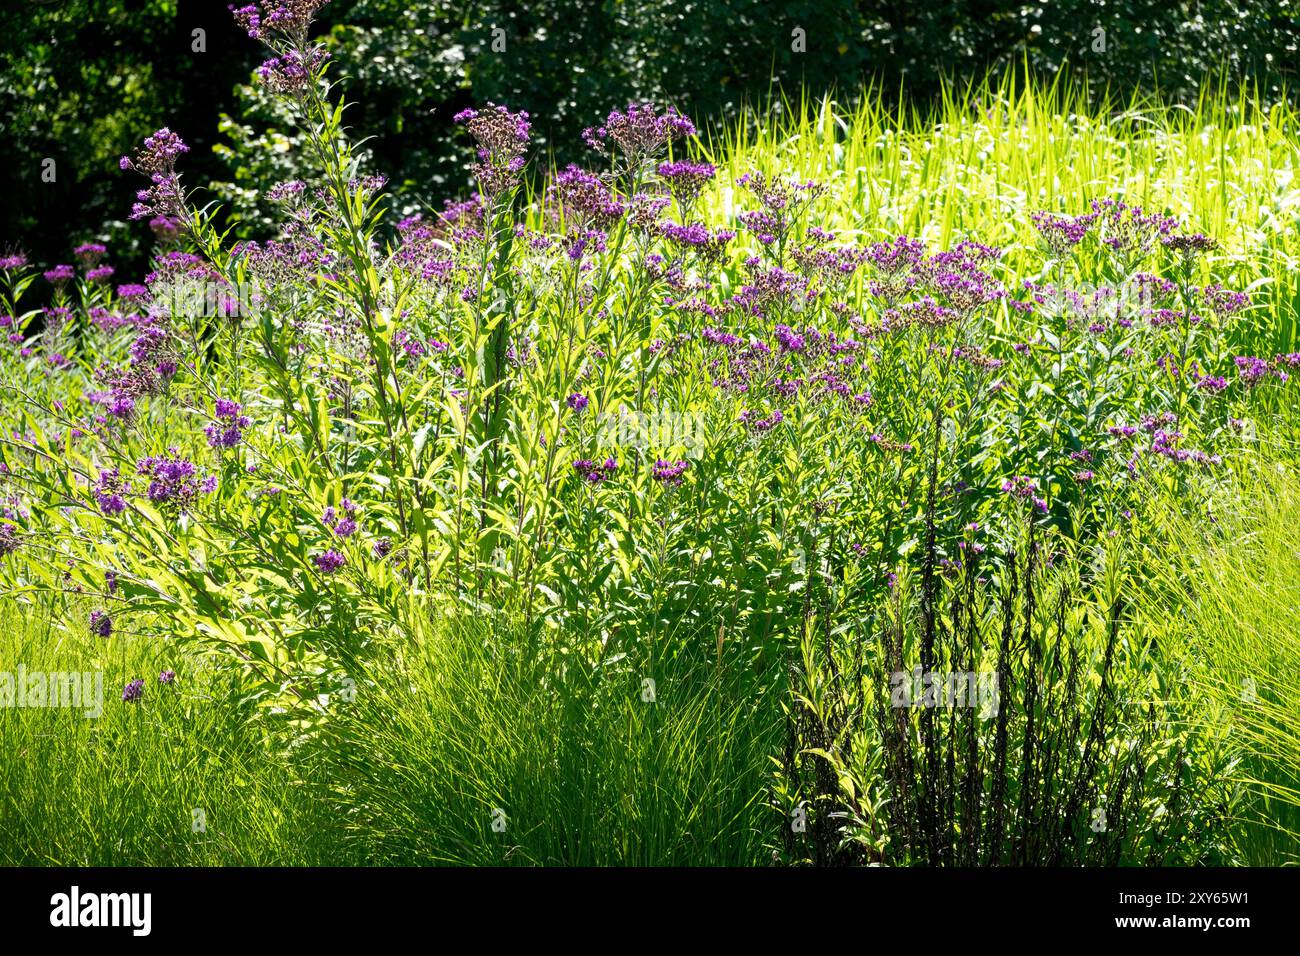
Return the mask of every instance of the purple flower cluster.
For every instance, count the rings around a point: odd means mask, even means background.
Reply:
[[[574,461],[573,468],[585,481],[595,484],[600,483],[615,476],[618,466],[617,462],[612,456],[601,462],[597,462],[587,459],[581,459]]]
[[[1076,216],[1060,215],[1044,211],[1031,213],[1031,222],[1037,230],[1051,254],[1059,258],[1066,255],[1085,238],[1097,217],[1096,213]]]
[[[300,45],[305,42],[312,21],[317,11],[326,4],[329,0],[263,0],[259,3],[252,3],[237,8],[232,5],[228,7],[238,25],[245,30],[250,38],[270,41],[269,32],[273,31],[280,34],[289,41]]]
[[[669,461],[662,459],[657,459],[652,469],[652,479],[668,487],[672,487],[678,485],[682,482],[684,473],[689,468],[689,462],[684,460]]]
[[[1227,289],[1221,285],[1217,283],[1202,288],[1194,289],[1194,293],[1199,301],[1208,311],[1221,319],[1226,319],[1236,314],[1248,306],[1250,301],[1249,296],[1245,293]]]
[[[1102,244],[1120,257],[1131,263],[1138,261],[1146,255],[1157,240],[1163,240],[1173,235],[1178,223],[1173,218],[1157,214],[1146,214],[1141,206],[1132,206],[1113,198],[1092,201],[1091,207],[1096,219]]]
[[[58,290],[65,288],[76,276],[75,268],[67,264],[59,264],[44,272],[42,276]]]
[[[925,256],[925,246],[922,241],[899,236],[895,240],[875,243],[866,250],[865,259],[881,276],[891,277],[906,274],[918,266]]]
[[[176,160],[190,149],[179,136],[164,127],[146,138],[133,159],[127,156],[121,157],[120,166],[123,170],[132,170],[148,177],[151,183],[150,187],[137,193],[137,200],[132,209],[131,220],[162,216],[184,224],[188,221],[184,192],[175,169]]]
[[[345,498],[340,502],[339,508],[342,514],[332,506],[327,506],[322,517],[322,523],[340,537],[348,537],[355,533],[358,527],[355,517],[357,505],[349,499]]]
[[[142,328],[130,348],[131,365],[145,369],[165,380],[175,376],[180,359],[175,350],[175,341],[166,328],[156,324],[152,324]]]
[[[73,250],[74,254],[82,268],[86,270],[94,269],[101,261],[108,249],[102,244],[93,242],[80,244]]]
[[[13,524],[7,521],[0,521],[0,559],[17,551],[20,546],[18,528]]]
[[[737,218],[741,225],[750,232],[765,246],[782,245],[807,207],[826,191],[826,187],[810,180],[771,178],[760,171],[743,174],[736,183],[746,189],[760,201],[760,209],[740,214]]]
[[[504,106],[488,103],[483,110],[467,109],[454,116],[456,123],[463,123],[476,142],[478,161],[474,169],[482,194],[489,198],[496,198],[508,192],[516,186],[525,163],[524,157],[530,138],[530,125],[528,112],[513,113]]]
[[[549,197],[557,203],[564,216],[564,224],[567,232],[578,233],[588,230],[607,232],[624,214],[627,208],[614,195],[608,186],[596,175],[571,164],[553,178],[548,188]]]
[[[754,257],[746,261],[747,279],[727,303],[736,312],[761,318],[773,310],[780,311],[792,308],[800,309],[815,297],[815,292],[810,289],[807,278],[801,274],[784,269],[779,266],[764,266],[761,259]]]
[[[1288,377],[1287,373],[1279,368],[1275,368],[1269,361],[1255,356],[1236,356],[1234,360],[1240,380],[1245,385],[1249,387],[1256,386],[1270,376],[1274,376],[1285,382]]]
[[[609,113],[603,126],[585,129],[583,137],[588,146],[597,151],[606,151],[612,145],[618,149],[634,164],[659,153],[673,140],[696,135],[697,130],[689,118],[669,106],[661,114],[651,102],[630,103],[625,111],[614,110]]]
[[[144,683],[143,679],[137,679],[126,684],[121,696],[121,700],[125,702],[134,702],[142,699],[144,690]]]
[[[753,434],[760,435],[768,432],[784,421],[784,414],[779,410],[773,410],[769,415],[764,416],[758,411],[749,409],[741,410],[738,420]]]
[[[902,236],[891,242],[879,243],[865,250],[863,260],[877,275],[867,288],[888,306],[882,316],[883,329],[894,330],[913,325],[935,328],[970,319],[984,307],[1007,297],[1005,289],[988,271],[989,265],[1001,259],[1002,250],[970,241],[960,242],[950,250],[926,256],[923,243]],[[920,296],[912,302],[900,301],[911,294]]]
[[[183,229],[183,221],[178,217],[159,214],[151,218],[148,224],[159,243],[166,245],[178,240]]]
[[[657,168],[658,177],[663,181],[682,213],[683,219],[687,217],[704,186],[716,176],[716,169],[712,163],[679,160],[661,163]]]
[[[1192,259],[1201,254],[1215,250],[1219,246],[1214,239],[1199,233],[1194,234],[1170,234],[1162,235],[1160,240],[1161,244],[1165,249],[1186,261]]]
[[[347,565],[347,560],[345,555],[333,549],[329,549],[313,557],[313,562],[321,574],[330,575],[337,572]]]
[[[126,508],[125,496],[131,492],[130,484],[121,477],[118,469],[114,468],[101,471],[93,491],[101,512],[107,515],[116,515],[122,513]]]
[[[1025,476],[1018,475],[1003,481],[1001,489],[1004,493],[1016,498],[1030,501],[1035,509],[1046,514],[1048,508],[1046,500],[1038,495],[1038,486],[1033,480]]]
[[[834,236],[830,233],[815,227],[807,232],[812,241],[793,252],[793,259],[808,278],[817,277],[827,286],[840,290],[849,281],[869,255],[869,250],[847,246],[828,246]]]
[[[93,635],[105,638],[111,636],[113,628],[113,622],[110,616],[104,610],[95,610],[90,614],[89,623],[90,630]]]
[[[681,225],[670,222],[661,222],[658,228],[658,233],[681,251],[695,254],[704,261],[710,263],[720,262],[724,256],[727,245],[736,235],[734,231],[725,229],[711,230],[703,224]]]
[[[279,94],[300,95],[320,77],[324,63],[329,57],[328,51],[318,45],[304,49],[295,48],[287,50],[282,55],[270,58],[257,67],[256,73],[261,83],[273,92]]]
[[[217,420],[206,426],[205,431],[210,446],[219,449],[229,449],[238,445],[242,439],[244,430],[251,426],[251,419],[242,414],[242,406],[234,401],[218,398],[215,402],[214,414]]]
[[[187,511],[201,494],[208,494],[215,490],[217,483],[216,475],[201,476],[193,463],[180,457],[177,449],[171,447],[165,455],[146,457],[137,463],[137,474],[150,479],[146,493],[151,502],[162,507],[181,512]]]

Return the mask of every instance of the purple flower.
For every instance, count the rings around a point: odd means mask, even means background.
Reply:
[[[334,506],[327,506],[322,517],[322,523],[333,530],[335,534],[341,537],[348,537],[357,530],[357,524],[353,516],[358,507],[350,499],[344,498],[339,504],[344,514],[341,520]]]
[[[313,561],[319,572],[328,575],[336,573],[347,564],[346,557],[341,553],[333,549],[329,549],[313,557]]]
[[[121,699],[125,702],[132,702],[140,700],[143,695],[143,690],[144,684],[143,679],[137,679],[128,683],[123,690]]]
[[[582,412],[589,406],[589,400],[585,395],[576,392],[569,395],[567,402],[569,408],[578,413]]]
[[[135,409],[135,403],[133,398],[126,395],[114,394],[111,398],[108,408],[109,415],[127,422],[134,417]]]
[[[606,232],[623,217],[626,208],[598,176],[571,164],[555,176],[548,188],[548,196],[558,204],[564,216],[565,233],[574,236],[580,236],[592,230]]]
[[[329,53],[323,47],[314,46],[305,50],[291,49],[279,56],[270,58],[257,67],[256,72],[261,83],[274,93],[296,95],[301,94],[320,75],[323,64],[329,57]]]
[[[583,134],[584,141],[594,150],[604,152],[611,144],[622,152],[634,163],[660,152],[672,140],[695,135],[697,130],[689,118],[670,106],[660,114],[652,102],[630,103],[625,111],[614,110],[609,113],[603,126],[586,129]]]
[[[778,324],[775,329],[775,335],[783,351],[792,352],[802,352],[805,347],[805,340],[804,336],[797,334],[789,326]]]
[[[93,269],[107,252],[107,247],[99,243],[84,243],[74,249],[74,255],[85,270]]]
[[[253,39],[262,39],[261,10],[254,4],[250,4],[243,7],[237,8],[231,4],[228,8],[239,26],[246,31],[249,37]]]
[[[757,411],[745,409],[741,412],[738,419],[753,434],[760,435],[769,431],[785,420],[781,410],[773,410],[770,415],[763,417]]]
[[[1031,213],[1031,221],[1051,253],[1059,258],[1065,255],[1084,239],[1097,217],[1096,213],[1077,216],[1065,216],[1043,211]]]
[[[390,538],[386,537],[378,538],[374,543],[372,549],[374,556],[378,559],[383,559],[392,551],[392,543]]]
[[[1253,356],[1238,356],[1233,359],[1241,381],[1248,386],[1255,386],[1268,376],[1271,370],[1269,362],[1261,358]],[[1278,371],[1278,375],[1284,382],[1286,379],[1286,373]]]
[[[1193,259],[1196,255],[1215,250],[1218,244],[1215,240],[1202,234],[1173,234],[1161,236],[1161,244],[1169,251],[1187,260]]]
[[[126,508],[126,503],[124,495],[130,491],[130,485],[121,478],[117,468],[101,471],[96,485],[94,489],[94,493],[101,512],[107,515],[116,515],[122,513]]]
[[[689,462],[684,460],[670,461],[658,459],[653,466],[652,479],[669,487],[678,485],[683,481],[682,476],[689,466]]]
[[[909,271],[921,262],[925,254],[925,244],[919,240],[913,240],[905,236],[899,236],[895,241],[875,243],[866,252],[866,261],[883,276],[896,276]]]
[[[65,264],[60,264],[55,266],[51,269],[43,273],[45,279],[55,286],[58,289],[62,289],[70,282],[74,279],[76,274],[73,266]]]
[[[215,476],[200,477],[197,468],[193,463],[179,457],[177,449],[171,448],[166,455],[148,457],[140,460],[137,465],[137,473],[150,479],[146,494],[154,504],[180,512],[187,511],[200,494],[209,494],[216,488],[217,480]]]
[[[1108,199],[1092,200],[1091,207],[1103,246],[1131,265],[1146,256],[1155,241],[1171,235],[1178,223],[1172,218],[1156,214],[1146,214],[1141,206],[1131,206],[1119,200]]]
[[[234,401],[220,398],[215,400],[214,413],[217,420],[207,426],[204,431],[212,448],[227,449],[235,447],[242,440],[243,430],[251,426],[251,419],[241,414],[242,406]]]
[[[1200,301],[1213,313],[1221,318],[1226,318],[1244,309],[1249,303],[1249,298],[1247,294],[1226,289],[1216,283],[1201,289],[1194,290]]]
[[[714,263],[721,261],[727,245],[737,234],[732,230],[722,229],[711,231],[703,224],[681,225],[670,222],[660,222],[657,228],[658,233],[682,251],[694,253],[707,262]]]
[[[529,113],[522,111],[512,112],[504,106],[489,102],[483,110],[467,109],[455,115],[454,121],[464,124],[476,142],[478,162],[474,165],[474,172],[483,196],[493,198],[501,195],[516,187],[525,164],[524,157],[530,138]]]
[[[602,462],[596,462],[586,459],[576,460],[573,464],[574,470],[588,482],[597,484],[613,477],[618,467],[615,459],[611,457]]]
[[[175,216],[158,215],[150,219],[149,225],[159,243],[167,244],[176,241],[179,237],[182,230],[182,221]]]
[[[166,685],[172,684],[175,680],[175,673],[171,670],[164,670],[159,674],[158,679],[159,683]]]
[[[90,630],[92,634],[100,637],[107,638],[112,634],[113,624],[111,617],[104,610],[96,610],[90,613]]]
[[[0,521],[0,558],[18,551],[20,544],[17,527],[8,521]]]
[[[131,364],[144,369],[163,379],[169,379],[174,375],[177,369],[179,357],[175,349],[175,341],[165,328],[155,325],[148,325],[141,330],[130,348]],[[151,390],[162,391],[162,383],[151,383]]]
[[[749,190],[760,202],[762,209],[740,214],[737,219],[745,229],[754,234],[760,243],[768,246],[782,242],[794,227],[802,211],[825,191],[825,187],[812,181],[776,178],[768,179],[763,172],[750,172],[739,177],[737,184]]]
[[[672,196],[684,214],[690,210],[705,184],[715,177],[716,168],[708,162],[674,161],[661,163],[657,170],[659,177],[665,181]]]
[[[1017,498],[1030,501],[1034,508],[1045,513],[1048,509],[1047,502],[1042,498],[1037,496],[1038,489],[1036,483],[1031,479],[1025,476],[1014,476],[1002,483],[1001,490],[1005,493]]]
[[[190,149],[179,136],[164,127],[146,138],[134,158],[123,156],[119,164],[122,169],[137,172],[147,177],[151,184],[149,188],[139,191],[130,218],[134,220],[155,216],[163,216],[184,223],[188,220],[183,189],[175,169],[176,160]]]

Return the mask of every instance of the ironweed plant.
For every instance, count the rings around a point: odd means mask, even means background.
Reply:
[[[961,190],[948,192],[940,229],[900,229],[899,197],[886,188],[918,174],[911,146],[837,137],[829,111],[796,122],[785,145],[743,132],[718,146],[677,109],[632,102],[586,132],[590,163],[543,171],[530,153],[530,117],[491,102],[458,115],[475,153],[471,198],[392,223],[382,178],[362,169],[344,123],[345,103],[311,23],[321,0],[239,7],[234,17],[270,54],[257,76],[296,118],[314,173],[266,192],[283,226],[267,241],[230,242],[183,179],[187,144],[163,128],[121,164],[143,184],[131,217],[149,222],[159,244],[144,282],[116,284],[103,245],[80,244],[71,263],[42,269],[18,251],[1,257],[0,578],[8,601],[57,604],[89,617],[96,634],[153,630],[233,669],[241,702],[298,733],[330,732],[364,751],[366,738],[346,711],[353,694],[392,694],[396,647],[434,629],[483,628],[495,645],[465,673],[508,659],[512,684],[600,709],[647,685],[700,689],[701,673],[736,694],[768,692],[772,673],[790,672],[789,740],[771,791],[773,851],[820,862],[1037,863],[1205,859],[1195,828],[1221,809],[1213,747],[1191,764],[1174,714],[1139,704],[1148,661],[1126,624],[1115,556],[1141,529],[1151,495],[1195,503],[1248,445],[1256,423],[1286,408],[1300,358],[1252,331],[1261,285],[1193,221],[1139,201],[1140,184],[1106,195],[1020,197],[1026,227],[1009,243],[958,228]],[[996,672],[1002,708],[990,724],[963,712],[887,709],[887,675]],[[1011,90],[989,90],[984,130],[1043,119]],[[392,812],[391,781],[361,774],[375,820]],[[954,130],[936,149],[959,150],[970,117],[954,105]],[[1274,279],[1285,284],[1286,233],[1273,231]],[[549,842],[532,859],[584,858]],[[729,728],[742,708],[701,709]],[[1009,163],[1007,138],[979,147]],[[750,718],[781,722],[774,706]],[[795,809],[807,827],[785,833]],[[1110,829],[1088,829],[1100,809]]]

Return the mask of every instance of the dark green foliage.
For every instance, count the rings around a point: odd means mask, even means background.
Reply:
[[[143,135],[168,125],[194,147],[191,156],[199,182],[218,175],[223,166],[211,150],[217,134],[215,115],[231,101],[232,88],[256,64],[255,51],[234,25],[225,4],[171,0],[50,0],[41,4],[11,3],[0,10],[0,143],[7,177],[5,200],[0,206],[0,249],[21,243],[37,262],[70,262],[71,244],[93,238],[108,241],[121,281],[129,281],[145,267],[151,236],[145,224],[126,221],[138,182],[120,171],[118,161]],[[46,159],[55,160],[55,182],[42,179]],[[203,29],[206,52],[195,52],[194,29]]]
[[[451,118],[460,108],[492,99],[533,113],[538,144],[564,162],[582,157],[581,129],[599,122],[612,105],[643,97],[676,102],[698,120],[715,121],[782,94],[796,100],[837,88],[843,99],[868,81],[894,92],[906,80],[908,101],[921,107],[939,95],[941,78],[975,79],[991,68],[1027,66],[1039,74],[1066,68],[1123,94],[1143,89],[1186,100],[1208,72],[1258,80],[1267,98],[1279,97],[1296,71],[1297,20],[1294,0],[1249,4],[1227,0],[1174,3],[1138,0],[1103,5],[1085,0],[1044,3],[974,2],[828,2],[783,4],[762,0],[611,2],[564,0],[457,3],[396,0],[336,0],[324,10],[338,71],[348,77],[349,124],[370,134],[374,165],[392,179],[404,211],[464,193],[469,179]],[[275,161],[243,166],[241,145],[260,136],[262,128],[217,121],[237,104],[232,88],[255,66],[255,48],[234,28],[224,3],[201,0],[64,0],[0,12],[0,126],[14,192],[0,211],[0,243],[22,239],[42,262],[63,261],[65,232],[111,239],[118,266],[143,266],[144,228],[124,222],[135,185],[117,171],[117,157],[143,134],[167,124],[192,144],[193,181],[224,180],[252,192],[300,169],[293,140],[283,140]],[[40,162],[49,156],[59,162],[57,183],[42,183]],[[206,30],[206,53],[193,51],[194,28]],[[253,214],[243,233],[258,234],[269,224]],[[253,203],[235,201],[236,213],[250,214]],[[236,147],[212,152],[221,141]]]

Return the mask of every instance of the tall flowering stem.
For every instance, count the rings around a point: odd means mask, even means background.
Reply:
[[[381,283],[372,240],[378,228],[380,214],[371,201],[371,191],[356,180],[357,163],[343,131],[343,103],[327,99],[330,88],[326,79],[327,53],[308,39],[314,15],[328,0],[290,0],[271,8],[269,2],[231,9],[237,22],[255,39],[261,40],[276,54],[257,71],[264,84],[292,105],[329,189],[341,225],[334,235],[349,269],[334,284],[346,308],[358,317],[372,361],[373,388],[387,438],[386,448],[394,476],[403,475],[399,442],[410,439],[411,431],[402,400],[402,387],[389,342],[394,331],[390,317],[381,309]],[[408,482],[395,480],[389,484],[402,535],[409,533]],[[414,499],[422,506],[423,492],[412,484]]]
[[[487,336],[484,376],[486,396],[483,410],[485,437],[492,444],[491,468],[483,471],[481,491],[485,500],[493,495],[493,474],[500,460],[499,438],[504,425],[504,382],[507,366],[507,351],[511,336],[512,289],[509,269],[514,238],[513,205],[521,180],[530,134],[530,124],[527,112],[513,112],[502,105],[490,103],[483,110],[467,109],[456,115],[456,121],[463,124],[475,141],[477,161],[474,168],[489,234],[482,237],[479,249],[479,284],[471,302],[478,334]],[[500,289],[501,295],[488,302],[487,289]]]

